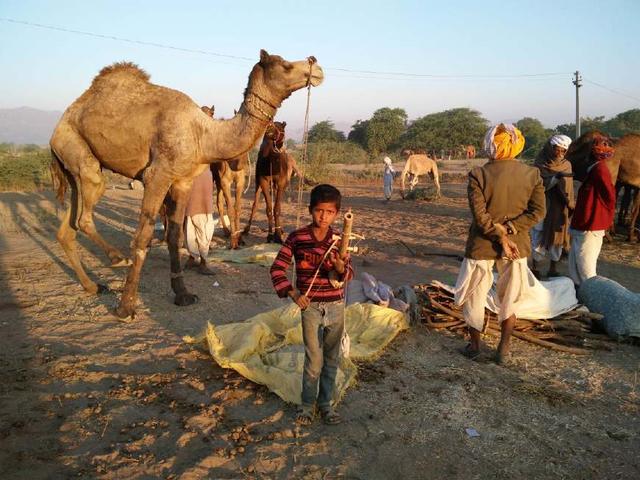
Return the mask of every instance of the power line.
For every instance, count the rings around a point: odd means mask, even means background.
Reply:
[[[551,72],[520,74],[497,74],[489,75],[467,74],[431,74],[404,72],[361,70],[339,67],[325,67],[323,69],[355,74],[352,78],[377,78],[370,75],[385,75],[397,78],[381,78],[379,79],[391,80],[401,78],[434,79],[504,79],[537,78],[571,75],[571,72]],[[71,29],[55,26],[2,17],[0,17],[1,21],[45,29],[123,42],[190,53],[247,61],[254,61],[254,58],[220,53],[203,50],[180,47],[154,42],[143,41],[121,37]]]
[[[588,83],[599,87],[608,91],[612,93],[632,99],[638,102],[640,102],[640,98],[612,89],[606,86],[596,82],[586,79],[583,80]]]
[[[143,41],[124,38],[111,35],[107,35],[70,29],[54,26],[18,20],[0,17],[0,20],[12,23],[25,25],[40,28],[76,34],[93,37],[130,43],[185,52],[194,53],[211,56],[243,60],[253,61],[253,58],[218,53],[209,51],[185,48],[152,42]]]

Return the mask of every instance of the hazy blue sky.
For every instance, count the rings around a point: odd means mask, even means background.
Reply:
[[[640,27],[640,1],[537,1],[533,2],[413,1],[195,1],[116,1],[62,1],[0,0],[0,17],[92,33],[253,59],[234,59],[173,50],[29,26],[0,20],[0,108],[27,106],[50,110],[63,110],[88,87],[93,76],[105,65],[120,60],[132,60],[150,73],[153,82],[181,90],[200,104],[215,104],[219,116],[229,116],[239,106],[250,68],[257,61],[260,47],[294,61],[314,54],[325,70],[326,82],[311,92],[311,124],[328,118],[346,131],[355,120],[367,118],[379,107],[403,107],[412,119],[430,113],[456,107],[473,107],[491,121],[514,121],[525,116],[537,117],[547,126],[573,121],[575,114],[572,72],[580,69],[586,82],[581,90],[582,113],[587,116],[604,115],[608,117],[631,108],[640,108]],[[278,116],[290,124],[292,135],[297,136],[303,121],[306,94],[299,91],[286,101]],[[433,79],[352,72],[367,71],[447,75],[455,78]],[[553,73],[557,76],[510,78],[478,78],[483,76]],[[587,82],[593,81],[623,94],[617,94]]]

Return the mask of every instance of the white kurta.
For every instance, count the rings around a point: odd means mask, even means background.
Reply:
[[[191,256],[197,260],[201,258],[207,259],[209,249],[209,245],[213,236],[215,223],[212,214],[199,214],[185,217],[185,245]]]

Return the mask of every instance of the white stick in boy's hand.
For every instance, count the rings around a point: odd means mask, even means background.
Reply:
[[[310,304],[310,300],[306,295],[302,295],[297,289],[291,289],[288,294],[293,301],[299,306],[301,310],[305,310]]]

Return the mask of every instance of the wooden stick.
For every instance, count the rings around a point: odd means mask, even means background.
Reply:
[[[580,355],[584,355],[588,353],[587,349],[581,348],[569,347],[538,339],[531,335],[522,332],[514,331],[511,333],[514,337],[542,346],[558,351],[562,352],[575,354]],[[490,331],[492,335],[498,334],[499,337],[500,332],[490,327],[489,331]]]

